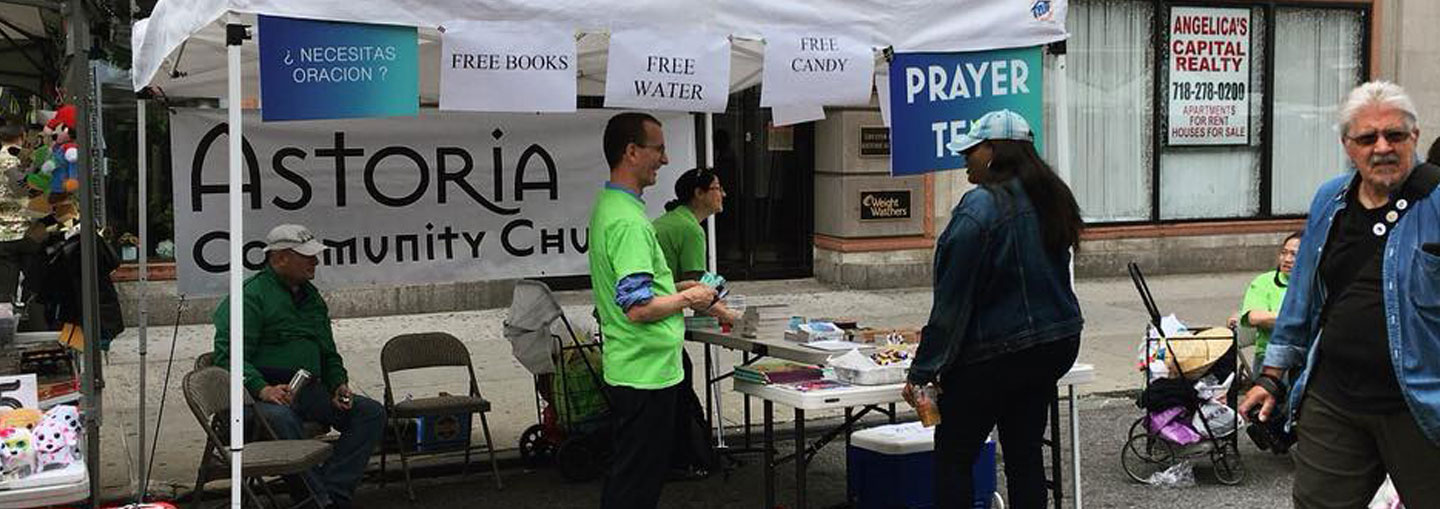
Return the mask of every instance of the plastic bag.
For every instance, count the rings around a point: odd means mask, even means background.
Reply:
[[[1195,486],[1196,482],[1193,470],[1193,464],[1190,460],[1185,460],[1170,467],[1163,471],[1157,472],[1145,480],[1147,484],[1164,488],[1186,488]]]
[[[1392,481],[1388,475],[1379,489],[1368,505],[1368,509],[1404,509],[1397,491],[1394,486]]]

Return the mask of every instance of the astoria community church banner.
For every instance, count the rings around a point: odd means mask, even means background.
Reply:
[[[535,276],[586,274],[589,214],[594,197],[609,176],[601,141],[604,125],[614,111],[588,111],[559,115],[511,114],[457,114],[423,110],[417,118],[265,123],[247,113],[243,152],[246,173],[243,202],[246,227],[244,257],[247,270],[261,268],[265,235],[275,224],[306,224],[326,244],[316,282],[326,289],[372,285],[418,284]],[[180,292],[191,296],[223,294],[228,266],[225,110],[179,108],[171,117],[174,212]],[[659,216],[680,172],[695,166],[694,123],[686,113],[657,114],[664,125],[670,164],[660,170],[660,182],[644,196],[651,216]]]
[[[1250,96],[1247,91],[1250,80],[1250,10],[1245,8],[1172,7],[1170,16],[1168,106],[1168,145],[1241,145],[1249,143]]]

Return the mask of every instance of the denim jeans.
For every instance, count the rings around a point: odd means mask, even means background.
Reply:
[[[303,389],[292,407],[263,402],[256,402],[256,409],[267,421],[280,439],[304,439],[303,421],[311,421],[321,423],[341,432],[340,438],[333,444],[332,454],[326,462],[306,475],[304,480],[317,492],[319,505],[323,507],[334,501],[349,501],[360,481],[371,455],[379,443],[384,430],[385,412],[383,405],[371,399],[357,395],[352,398],[352,409],[345,411],[334,408],[330,396],[320,383],[311,383]]]

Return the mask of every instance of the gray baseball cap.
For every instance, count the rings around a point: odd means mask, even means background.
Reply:
[[[293,250],[298,253],[307,256],[316,256],[327,248],[305,227],[297,224],[283,224],[273,228],[267,236],[267,245],[265,249],[268,252],[286,250]]]

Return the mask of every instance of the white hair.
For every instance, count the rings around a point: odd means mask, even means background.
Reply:
[[[1414,129],[1418,121],[1418,114],[1414,103],[1402,87],[1392,82],[1380,80],[1365,83],[1351,90],[1340,108],[1340,126],[1342,135],[1348,135],[1350,126],[1359,111],[1371,106],[1382,106],[1398,109],[1406,115],[1406,129]]]

